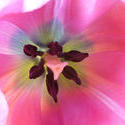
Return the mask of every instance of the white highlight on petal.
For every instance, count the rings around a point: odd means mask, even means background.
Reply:
[[[19,28],[15,25],[10,23],[11,22],[4,21],[0,21],[0,54],[6,54],[13,55],[20,54],[24,54],[23,50],[23,46],[26,44],[33,44],[30,40],[28,36]]]
[[[59,15],[60,17],[59,13],[60,15],[61,13],[61,18],[64,19],[64,15],[62,11],[63,5],[67,4],[66,3],[66,0],[55,0],[54,13],[53,13],[55,20],[53,21],[52,28],[51,32],[53,33],[55,29],[57,21],[56,19],[57,19]],[[61,29],[60,32],[63,33],[64,31],[63,30],[65,29]],[[53,36],[55,37],[56,40],[57,35]]]
[[[7,117],[9,109],[8,110],[8,105],[5,98],[4,94],[0,91],[0,125],[6,125]]]
[[[96,89],[91,87],[91,93],[97,97],[99,99],[109,108],[115,113],[122,119],[125,120],[125,109],[123,108],[116,102],[103,93]]]
[[[45,4],[49,1],[51,0],[25,0],[24,3],[24,11],[31,11],[35,9],[39,8]]]
[[[84,4],[85,4],[86,15],[89,16],[94,13],[92,12],[94,11],[97,0],[86,0]]]
[[[125,0],[120,0],[124,3],[125,3]]]
[[[57,17],[63,5],[65,0],[54,0],[56,1],[54,9],[54,17]]]
[[[0,0],[0,10],[1,10],[8,5],[11,1],[12,0]]]

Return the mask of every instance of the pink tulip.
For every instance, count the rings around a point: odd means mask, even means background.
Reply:
[[[6,96],[9,106],[9,114],[7,122],[7,125],[124,125],[125,121],[125,87],[124,83],[125,55],[124,56],[125,44],[124,40],[125,28],[125,7],[122,2],[115,0],[60,0],[59,2],[56,0],[52,0],[40,8],[31,12],[5,15],[0,20],[0,70],[1,83],[0,86],[3,90]]]

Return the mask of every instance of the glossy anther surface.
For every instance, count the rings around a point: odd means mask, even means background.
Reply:
[[[74,50],[60,54],[60,57],[65,59],[66,60],[72,61],[75,62],[80,62],[84,59],[89,56],[88,53],[84,53]]]
[[[43,59],[41,59],[38,65],[36,65],[32,67],[31,68],[29,72],[29,78],[32,79],[36,79],[37,78],[43,74],[45,70],[44,69],[44,63],[45,63]]]
[[[72,80],[78,84],[79,86],[81,84],[81,80],[80,80],[76,71],[70,66],[65,66],[62,72],[65,77],[70,80]]]
[[[29,78],[31,79],[35,79],[42,75],[44,71],[44,68],[42,68],[38,66],[34,66],[30,69],[29,74]]]
[[[59,55],[57,54],[62,53],[62,46],[57,43],[59,42],[50,42],[48,45],[49,50],[48,53],[52,55]]]
[[[49,68],[47,68],[48,73],[46,77],[46,81],[47,89],[50,95],[50,97],[51,95],[56,103],[57,101],[58,87],[57,80],[54,80],[54,75],[51,69]]]
[[[28,44],[24,46],[23,50],[26,55],[29,56],[35,57],[36,55],[37,47],[29,44]]]
[[[28,56],[36,57],[37,56],[41,56],[45,53],[41,51],[37,51],[37,47],[33,45],[28,44],[26,45],[25,45],[23,49],[24,53]]]

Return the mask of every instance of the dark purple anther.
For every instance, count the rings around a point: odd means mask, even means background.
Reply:
[[[47,89],[50,95],[50,97],[51,95],[56,103],[57,101],[58,87],[58,85],[56,80],[54,80],[54,75],[51,69],[47,67],[47,69],[48,73],[46,77],[46,81]]]
[[[36,56],[37,47],[29,44],[28,44],[24,46],[23,50],[26,55],[34,57]]]
[[[35,79],[42,75],[43,71],[44,73],[44,68],[40,68],[39,66],[34,66],[30,69],[29,74],[29,78],[31,79]]]
[[[29,78],[31,79],[35,79],[42,75],[43,74],[45,70],[44,69],[44,60],[42,58],[39,64],[32,67],[29,72]]]
[[[28,56],[36,57],[37,56],[41,56],[45,53],[41,51],[37,51],[37,47],[29,44],[28,44],[26,45],[25,45],[23,49],[24,53]]]
[[[77,73],[73,68],[69,66],[65,66],[62,72],[64,76],[68,79],[72,80],[78,84],[79,86],[81,84],[81,80],[79,78]]]
[[[83,60],[84,59],[89,56],[88,53],[84,53],[74,50],[68,52],[62,53],[60,57],[65,58],[63,59],[71,61],[75,62],[79,62]]]
[[[52,55],[57,55],[61,53],[62,53],[62,46],[57,43],[59,42],[50,42],[48,45],[49,50],[48,53]]]

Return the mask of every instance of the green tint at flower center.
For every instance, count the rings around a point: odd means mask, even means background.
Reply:
[[[34,32],[34,36],[33,38],[34,44],[25,44],[23,48],[23,53],[24,51],[25,55],[30,56],[33,60],[36,59],[37,59],[37,63],[30,68],[29,71],[29,79],[36,79],[44,75],[45,75],[46,86],[49,94],[53,98],[55,102],[57,102],[58,86],[58,79],[61,73],[67,79],[72,81],[76,83],[77,85],[81,85],[82,82],[81,81],[78,74],[75,69],[71,66],[70,67],[70,62],[72,62],[76,63],[80,62],[89,56],[88,52],[81,52],[75,48],[79,47],[77,49],[89,46],[88,42],[84,43],[84,42],[78,38],[80,36],[76,36],[76,39],[73,35],[69,35],[69,33],[67,33],[63,26],[59,21],[55,20],[52,21],[42,25],[42,27],[40,27]],[[69,43],[68,48],[66,48],[68,43]],[[81,43],[80,46],[79,45],[78,47],[79,43]],[[74,45],[74,47],[71,46]],[[78,41],[78,45],[77,43]]]
[[[50,22],[46,23],[39,27],[40,28],[36,30],[33,34],[35,40],[37,44],[41,46],[41,47],[45,46],[45,47],[47,46],[49,42],[53,41],[57,41],[61,43],[63,40],[64,32],[64,28],[62,24],[58,21],[56,19]]]
[[[39,51],[36,46],[35,46],[28,44],[24,46],[23,50],[25,54],[26,55],[31,57],[32,58],[38,58],[39,60],[38,64],[35,65],[31,67],[31,68],[29,71],[29,79],[35,79],[39,77],[45,73],[46,78],[46,82],[48,93],[49,91],[50,97],[51,95],[56,103],[57,101],[58,87],[58,83],[57,81],[60,74],[61,72],[67,79],[72,80],[79,85],[81,84],[81,81],[76,71],[70,66],[69,67],[67,61],[79,62],[88,57],[88,53],[82,53],[78,51],[74,50],[67,52],[63,52],[63,47],[57,42],[53,42],[53,41],[49,43],[47,47],[48,47],[48,50],[45,52]],[[61,61],[63,58],[63,62]]]

